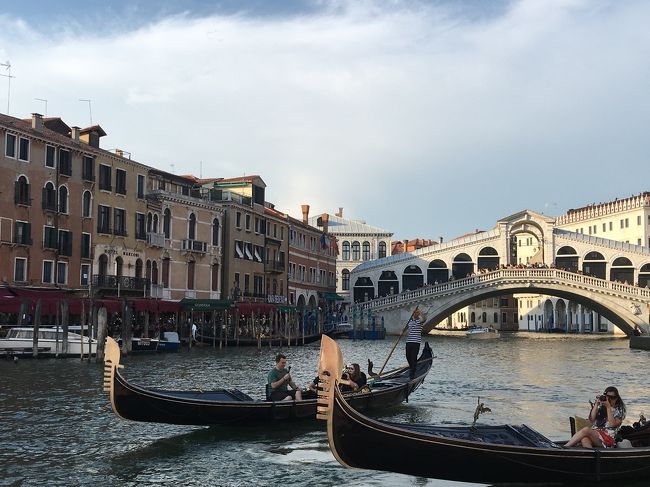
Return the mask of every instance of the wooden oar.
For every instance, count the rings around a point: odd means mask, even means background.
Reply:
[[[389,354],[387,358],[382,366],[378,375],[381,376],[383,371],[396,347],[401,339],[403,335],[406,331],[411,320],[412,320],[414,315],[418,312],[419,306],[416,306],[415,310],[413,312],[410,317],[407,321],[405,326],[402,331],[398,337]]]

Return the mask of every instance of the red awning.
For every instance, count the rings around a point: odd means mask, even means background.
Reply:
[[[119,300],[103,299],[95,302],[98,309],[105,307],[108,313],[121,313],[122,309],[122,301]]]
[[[175,313],[181,311],[181,306],[180,302],[172,301],[158,300],[158,311],[161,313]]]
[[[239,312],[240,315],[249,315],[253,313],[257,315],[265,314],[267,315],[275,311],[276,309],[275,305],[266,303],[256,303],[243,302],[235,304],[236,308]]]

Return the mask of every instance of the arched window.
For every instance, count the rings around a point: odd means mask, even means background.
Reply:
[[[342,290],[346,291],[349,290],[350,280],[350,271],[346,269],[345,268],[342,272]]]
[[[169,239],[170,238],[171,228],[171,212],[169,208],[164,209],[163,224],[163,232],[165,236],[165,238]]]
[[[108,257],[105,255],[107,254],[103,254],[99,257],[98,261],[99,265],[98,267],[99,275],[102,276],[106,276],[108,271]]]
[[[138,258],[136,261],[135,268],[135,277],[138,278],[142,278],[143,264],[142,260]]]
[[[350,244],[347,240],[342,243],[342,260],[346,260],[344,261],[350,260]]]
[[[56,191],[53,182],[47,182],[43,190],[43,209],[49,210],[56,211]]]
[[[476,317],[475,312],[472,312],[470,316],[471,322],[471,323],[475,323],[476,319]]]
[[[370,244],[368,241],[364,241],[362,247],[362,253],[363,251],[362,257],[364,261],[366,261],[370,260]]]
[[[196,216],[192,213],[191,213],[188,220],[188,239],[191,240],[195,240],[196,238]]]
[[[193,261],[189,261],[187,267],[187,288],[188,290],[192,290],[194,289],[195,267],[195,262]]]
[[[378,256],[379,258],[383,258],[386,257],[386,243],[382,241],[383,242],[379,242],[378,249]]]
[[[60,186],[59,189],[59,212],[62,213],[68,213],[68,190],[66,186]]]
[[[152,214],[150,211],[147,215],[147,220],[146,224],[147,232],[152,232],[153,223]]]
[[[482,314],[482,321],[483,323],[487,323],[487,314],[488,313],[484,312]]]
[[[153,217],[153,231],[154,233],[158,233],[158,225],[159,219],[157,214],[154,214]]]
[[[498,322],[498,314],[499,313],[495,312],[493,314],[493,320],[496,325]]]
[[[167,257],[162,259],[162,284],[164,288],[169,288],[169,284],[170,282],[169,278],[170,274],[170,259],[171,258]],[[153,267],[153,263],[152,266],[152,278],[153,276],[153,271],[154,273]]]
[[[356,261],[360,260],[360,242],[356,241],[352,243],[352,261]]]
[[[22,205],[30,205],[30,186],[27,179],[24,175],[21,175],[15,183],[15,203]]]
[[[117,257],[115,261],[116,263],[116,274],[119,278],[120,277],[123,275],[123,261],[122,257]]]
[[[219,233],[220,227],[218,218],[214,218],[212,228],[212,245],[214,246],[218,246],[219,244]]]
[[[151,270],[151,280],[152,284],[157,285],[158,283],[158,270],[157,261],[154,260],[152,263]]]
[[[89,191],[84,191],[83,195],[82,206],[82,216],[88,218],[92,217],[92,193]]]

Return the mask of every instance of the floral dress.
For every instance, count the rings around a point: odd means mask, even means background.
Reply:
[[[602,406],[598,410],[596,419],[593,425],[593,429],[597,430],[599,434],[604,447],[612,447],[616,445],[615,437],[619,427],[615,428],[608,424],[607,417],[606,408]],[[622,421],[625,417],[622,411],[619,407],[613,407],[612,410],[613,417]]]

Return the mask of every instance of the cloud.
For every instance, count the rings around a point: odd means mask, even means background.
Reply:
[[[541,211],[550,199],[563,209],[641,191],[636,174],[645,171],[648,69],[646,59],[650,37],[645,24],[650,8],[643,2],[515,1],[502,10],[483,16],[455,4],[408,2],[326,2],[314,13],[271,17],[243,15],[194,16],[183,14],[157,19],[135,29],[96,34],[81,23],[52,36],[38,32],[28,19],[0,18],[0,59],[11,58],[16,78],[12,85],[12,115],[24,117],[42,106],[34,97],[49,99],[49,115],[61,115],[72,125],[86,125],[89,107],[77,99],[92,98],[93,121],[109,132],[103,147],[127,149],[137,160],[165,170],[199,173],[201,161],[204,176],[261,175],[269,185],[266,196],[282,210],[300,217],[300,203],[309,203],[315,213],[345,207],[347,215],[393,231],[400,238],[447,236],[493,226],[497,219],[525,208]],[[0,78],[0,108],[4,102]],[[630,172],[621,174],[623,162]]]

